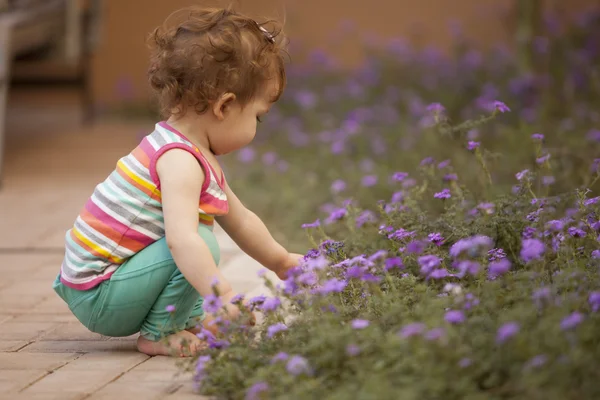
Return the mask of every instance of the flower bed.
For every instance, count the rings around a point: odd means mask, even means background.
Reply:
[[[311,245],[305,260],[276,291],[277,297],[251,299],[254,308],[265,313],[265,325],[255,328],[222,324],[219,337],[204,334],[212,348],[191,364],[202,393],[228,398],[363,399],[475,399],[516,398],[599,399],[598,371],[600,364],[600,196],[600,136],[597,130],[597,60],[595,18],[554,39],[551,32],[538,57],[551,60],[558,54],[569,54],[540,75],[517,75],[514,59],[503,53],[482,54],[472,50],[460,50],[452,60],[432,51],[418,52],[396,43],[374,55],[366,68],[351,76],[340,73],[319,54],[320,67],[292,70],[288,93],[266,122],[257,143],[226,163],[230,184],[253,210],[263,217],[279,238],[305,251],[307,232]]]

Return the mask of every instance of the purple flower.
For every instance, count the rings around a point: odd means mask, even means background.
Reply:
[[[433,243],[438,246],[439,246],[443,243],[444,239],[442,235],[439,233],[432,233],[428,235],[428,237],[429,241]]]
[[[304,224],[300,227],[304,229],[309,228],[315,228],[320,226],[320,221],[318,218],[315,222],[311,223]]]
[[[165,309],[167,312],[171,313],[175,312],[175,306],[173,305],[167,305]]]
[[[402,241],[409,238],[413,236],[415,232],[413,231],[407,231],[401,228],[388,235],[388,238],[393,240]]]
[[[443,169],[449,166],[450,164],[450,160],[446,160],[439,162],[437,167],[440,169]]]
[[[378,179],[377,176],[373,175],[367,175],[362,178],[362,182],[361,182],[364,187],[371,187],[377,184]]]
[[[427,106],[426,110],[437,114],[439,113],[443,113],[445,111],[445,107],[439,103],[435,102],[437,103],[431,103],[431,104]]]
[[[203,306],[204,310],[212,314],[216,314],[222,306],[222,304],[221,299],[217,296],[213,294],[210,294],[204,298]]]
[[[350,356],[356,356],[356,355],[360,354],[361,350],[359,346],[355,344],[348,344],[346,348],[346,353]]]
[[[404,338],[408,338],[410,337],[419,335],[423,333],[426,327],[425,324],[421,323],[411,323],[407,325],[406,325],[400,330],[399,335],[400,337]]]
[[[425,339],[430,341],[437,340],[443,337],[446,331],[442,328],[434,328],[425,333],[424,338],[425,336]]]
[[[539,133],[535,133],[531,135],[531,138],[535,140],[540,140],[540,141],[544,139],[544,135]]]
[[[306,110],[314,108],[317,102],[318,98],[313,92],[305,90],[301,90],[294,94],[295,100],[297,104],[301,107]]]
[[[232,304],[236,304],[239,303],[243,301],[245,297],[245,295],[241,293],[237,294],[230,300],[231,305]]]
[[[264,154],[263,153],[262,160],[264,164],[269,166],[275,164],[277,160],[277,154],[273,152],[268,152]]]
[[[468,274],[475,276],[477,275],[479,271],[480,265],[479,263],[471,260],[463,260],[458,263],[457,268],[460,272],[458,276],[462,278],[463,277]]]
[[[511,264],[509,260],[505,258],[504,258],[497,261],[491,262],[489,265],[489,274],[490,278],[495,278],[499,276],[504,274],[510,270],[511,266]]]
[[[408,173],[404,172],[397,172],[392,175],[392,179],[395,181],[399,182],[403,181],[407,176],[408,178]]]
[[[246,395],[245,399],[248,400],[259,400],[262,398],[261,393],[265,392],[269,390],[269,385],[265,382],[258,382],[251,386],[246,393]]]
[[[375,261],[386,257],[388,253],[386,250],[379,250],[370,256],[369,256],[368,260],[371,261]]]
[[[399,203],[404,199],[405,195],[404,191],[398,191],[393,194],[391,199],[391,203]]]
[[[458,364],[461,368],[466,368],[472,364],[472,360],[470,358],[466,358],[466,357],[460,360]]]
[[[369,326],[370,322],[368,320],[360,319],[356,319],[351,322],[352,329],[363,329]]]
[[[548,228],[554,231],[561,231],[564,227],[564,222],[560,220],[552,220],[547,223]]]
[[[448,189],[443,189],[442,191],[434,194],[434,198],[443,199],[447,199],[451,197],[450,190]]]
[[[500,101],[494,101],[493,103],[494,109],[502,113],[509,112],[510,110],[510,108],[504,103]]]
[[[378,221],[377,220],[375,213],[369,210],[364,210],[356,219],[356,223],[357,227],[361,227],[367,223],[374,222]]]
[[[260,305],[266,300],[266,296],[262,295],[258,295],[258,296],[253,297],[248,300],[247,303],[250,306],[256,306]]]
[[[399,269],[403,268],[403,260],[399,257],[391,257],[393,258],[389,258],[385,261],[385,265],[384,270],[388,271],[394,268],[398,268]]]
[[[345,281],[333,278],[324,282],[322,286],[314,291],[317,293],[322,294],[337,293],[342,292],[345,288],[347,286],[347,282]]]
[[[444,182],[457,181],[458,179],[457,175],[454,173],[449,173],[451,174],[446,174],[443,178],[443,180]]]
[[[556,180],[554,176],[543,176],[542,179],[542,183],[544,186],[548,186],[553,184],[557,181]]]
[[[582,314],[578,312],[573,312],[573,313],[564,318],[563,319],[560,324],[561,329],[564,330],[569,330],[574,328],[580,324],[582,321],[583,323],[584,318],[583,314]]]
[[[600,291],[590,292],[588,299],[588,301],[591,307],[593,312],[597,312],[600,308]]]
[[[595,259],[600,259],[600,250],[594,250],[593,252],[592,250],[591,257]],[[600,237],[599,238],[600,240]]]
[[[429,274],[429,278],[434,279],[442,279],[450,275],[446,269],[435,269]]]
[[[245,147],[247,148],[242,148],[238,153],[238,160],[242,162],[243,163],[248,163],[252,162],[255,158],[256,153],[255,150],[250,147]]]
[[[544,243],[537,239],[526,239],[522,241],[522,246],[520,254],[521,258],[527,263],[534,260],[541,258],[545,251],[545,247]]]
[[[568,228],[568,233],[573,237],[579,238],[584,237],[586,236],[586,232],[581,229],[575,227],[572,227]]]
[[[519,324],[515,322],[508,322],[500,327],[497,332],[496,341],[499,345],[503,343],[514,336],[519,332],[520,328]]]
[[[206,374],[207,364],[209,364],[211,360],[210,354],[205,356],[200,356],[197,361],[193,378],[195,385],[199,386],[205,378]]]
[[[420,166],[425,166],[433,164],[434,160],[432,157],[427,157],[420,161]]]
[[[536,159],[536,163],[538,164],[542,164],[549,160],[550,159],[550,155],[549,153]]]
[[[331,186],[331,191],[334,193],[339,193],[345,190],[346,188],[346,183],[342,180],[338,179],[333,182]]]
[[[526,368],[537,368],[542,366],[546,363],[548,359],[546,355],[541,354],[535,356],[529,360],[526,364]]]
[[[521,181],[529,172],[528,168],[517,173],[516,176],[517,180]]]
[[[420,240],[414,240],[407,244],[406,248],[406,252],[408,253],[415,254],[421,254],[425,249],[427,245],[427,242]]]
[[[467,149],[471,151],[476,149],[480,147],[480,142],[473,141],[469,141],[467,147]]]
[[[600,196],[597,197],[588,199],[584,201],[584,205],[587,206],[594,205],[592,204],[597,204],[600,200]]]
[[[297,376],[303,374],[311,374],[310,366],[308,362],[304,357],[298,355],[294,355],[296,356],[291,357],[288,362],[286,368],[288,372],[292,375]]]
[[[547,287],[543,287],[538,289],[533,292],[532,297],[533,301],[539,306],[541,306],[543,301],[550,299],[551,295],[551,289]]]
[[[486,236],[482,235],[478,235],[460,240],[453,244],[449,251],[451,256],[457,257],[465,251],[469,253],[469,255],[473,256],[477,255],[477,251],[481,248],[488,250],[492,248],[493,244],[492,239]]]
[[[308,269],[312,271],[315,270],[321,270],[328,266],[329,265],[329,261],[327,259],[324,255],[320,255],[316,257],[306,260],[304,264],[307,268]]]
[[[270,312],[275,311],[280,305],[281,307],[281,301],[279,297],[273,297],[266,299],[263,303],[261,309],[264,312]]]
[[[495,204],[493,203],[481,203],[479,204],[478,204],[477,208],[484,211],[484,212],[488,214],[492,214],[494,212],[495,208]]]
[[[418,262],[421,267],[422,268],[426,268],[424,269],[430,270],[440,265],[441,261],[441,260],[438,256],[432,255],[424,255],[426,256],[421,256],[418,258]]]
[[[488,260],[491,261],[495,261],[501,259],[506,258],[506,254],[504,250],[500,248],[495,248],[488,251]]]
[[[327,223],[331,223],[335,221],[343,219],[347,214],[347,210],[344,208],[339,208],[332,211],[327,219]]]
[[[289,359],[289,355],[287,353],[283,352],[279,352],[271,359],[270,363],[273,364],[274,364],[280,361],[285,361]]]
[[[449,323],[454,324],[459,324],[464,322],[466,318],[463,312],[459,310],[451,310],[446,312],[445,316],[445,320]]]
[[[278,333],[284,331],[286,331],[288,328],[285,324],[281,323],[275,323],[267,328],[267,338],[271,338]]]

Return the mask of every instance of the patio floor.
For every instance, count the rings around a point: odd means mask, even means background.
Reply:
[[[167,357],[148,357],[135,351],[135,337],[121,339],[104,337],[87,331],[75,318],[51,288],[62,259],[64,235],[96,184],[105,178],[119,158],[135,146],[141,132],[152,130],[153,124],[104,122],[86,128],[78,124],[78,110],[70,94],[50,92],[40,94],[36,92],[10,95],[7,126],[8,146],[5,165],[3,186],[0,192],[0,336],[0,399],[57,399],[64,400],[129,398],[134,399],[202,399],[193,392],[190,375],[179,375],[175,360]],[[247,256],[221,231],[217,230],[222,252],[221,268],[236,290],[253,295],[267,292],[255,274],[262,267]]]

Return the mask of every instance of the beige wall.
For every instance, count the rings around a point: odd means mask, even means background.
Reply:
[[[282,17],[285,5],[286,31],[292,43],[301,43],[310,47],[326,47],[350,65],[360,59],[360,44],[356,38],[342,45],[329,44],[331,35],[340,34],[338,27],[343,20],[352,20],[363,34],[368,32],[384,37],[397,37],[418,34],[418,42],[422,44],[432,44],[447,48],[451,41],[448,27],[450,19],[458,21],[467,35],[482,46],[508,39],[510,30],[504,13],[513,1],[480,0],[253,0],[240,2],[243,10],[257,16]],[[130,83],[133,95],[137,99],[147,98],[146,73],[148,52],[145,43],[146,35],[171,12],[181,7],[194,4],[218,4],[218,1],[166,0],[105,0],[100,44],[93,61],[93,87],[95,99],[101,104],[114,104],[120,96],[116,90],[117,82],[123,80]],[[573,12],[598,1],[590,0],[569,0],[568,10]]]

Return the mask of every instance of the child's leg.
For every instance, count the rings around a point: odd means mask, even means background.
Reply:
[[[137,344],[140,351],[152,355],[161,354],[168,355],[173,349],[181,354],[187,344],[193,354],[203,343],[192,333],[185,331],[189,320],[201,298],[197,291],[190,285],[176,266],[167,245],[166,240],[162,239],[138,253],[116,271],[106,286],[104,302],[95,319],[94,331],[110,336],[125,336],[138,331],[142,334]],[[198,232],[211,250],[215,262],[219,262],[219,251],[216,239],[209,228],[200,226]],[[174,307],[174,311],[167,311],[168,306]],[[159,340],[166,337],[166,341]]]

